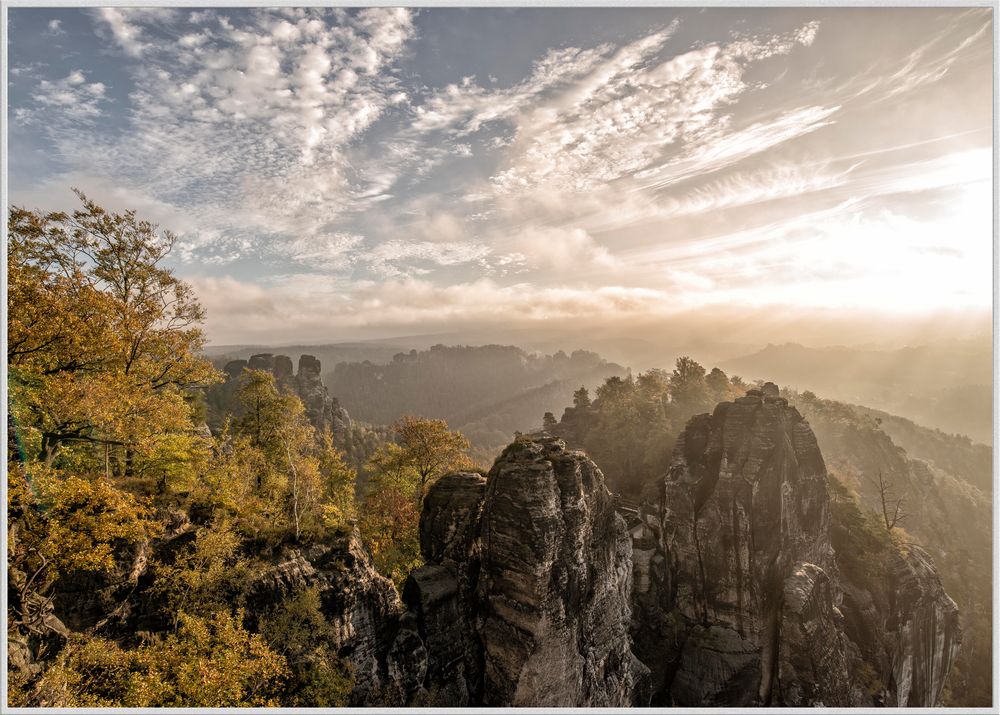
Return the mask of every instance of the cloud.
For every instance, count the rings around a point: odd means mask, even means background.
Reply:
[[[52,37],[64,36],[68,33],[62,28],[60,19],[52,19],[47,24],[47,28],[43,34]]]
[[[340,9],[310,10],[290,19],[286,13],[259,11],[233,18],[213,10],[193,14],[195,32],[164,32],[166,26],[176,27],[176,10],[105,8],[96,11],[96,20],[128,55],[143,59],[132,66],[134,87],[129,98],[128,124],[123,132],[107,133],[79,126],[54,138],[76,172],[85,171],[125,186],[137,186],[193,217],[206,229],[204,237],[186,236],[186,255],[193,258],[207,251],[218,254],[210,244],[220,234],[232,239],[271,236],[320,237],[338,232],[331,224],[354,206],[389,188],[396,176],[383,174],[369,181],[350,164],[351,143],[370,128],[392,104],[398,83],[385,69],[392,64],[413,32],[411,13],[405,9],[372,9],[352,14]],[[76,84],[71,77],[59,83],[42,81],[32,110],[57,108],[67,121],[96,115],[103,97],[100,83]]]
[[[141,39],[144,33],[140,25],[129,20],[133,15],[132,9],[107,7],[97,9],[98,16],[107,26],[111,33],[113,38],[126,54],[132,57],[140,57],[150,45]]]
[[[109,101],[106,95],[106,86],[100,82],[88,82],[82,70],[73,70],[66,77],[56,80],[40,80],[33,91],[32,98],[32,105],[17,108],[15,116],[19,122],[54,122],[64,128],[68,123],[84,123],[88,125],[102,113],[102,107]]]
[[[578,228],[566,228],[534,226],[525,229],[518,233],[510,243],[510,247],[515,251],[519,261],[534,269],[551,270],[568,273],[584,273],[596,270],[607,271],[618,267],[619,263],[604,246],[599,245],[586,231]]]
[[[664,218],[696,215],[779,200],[832,189],[843,186],[848,183],[852,171],[857,168],[857,164],[840,171],[832,171],[826,166],[805,166],[787,164],[754,171],[738,172],[718,179],[676,197],[665,196],[645,213],[644,218]],[[632,216],[632,220],[637,220],[638,216]]]
[[[695,144],[681,155],[661,165],[638,172],[635,176],[644,181],[651,180],[644,184],[644,188],[661,188],[695,177],[715,172],[795,138],[803,136],[831,123],[829,118],[838,111],[840,107],[809,106],[785,112],[770,120],[755,123],[736,131],[728,131],[708,128]]]
[[[320,341],[373,326],[390,326],[402,330],[425,330],[462,324],[484,327],[525,323],[542,325],[551,320],[621,320],[639,316],[670,313],[676,303],[660,290],[615,285],[589,289],[566,286],[544,286],[526,282],[504,285],[487,278],[444,285],[414,276],[378,282],[353,281],[348,286],[317,274],[289,274],[263,286],[231,278],[195,278],[190,280],[208,313],[207,331],[215,344],[258,340],[271,344],[307,334]]]
[[[341,232],[305,237],[299,237],[285,244],[288,258],[303,265],[335,272],[349,269],[356,261],[355,250],[365,241],[362,235]]]
[[[444,130],[459,136],[468,135],[493,122],[510,119],[545,91],[583,76],[594,69],[613,48],[606,44],[591,49],[569,48],[551,50],[534,64],[531,74],[524,80],[507,89],[487,89],[476,84],[473,77],[465,77],[461,83],[452,84],[435,91],[414,109],[415,119],[413,126],[418,132]]]
[[[831,80],[813,82],[813,90],[827,92],[845,102],[857,100],[876,103],[898,98],[939,82],[957,66],[978,59],[991,59],[990,52],[992,45],[989,41],[993,24],[992,12],[987,8],[969,8],[948,18],[921,36],[922,44],[900,55],[892,54],[880,57],[878,62],[854,73],[849,80],[836,84]]]
[[[865,195],[864,199],[849,199],[832,206],[740,230],[636,251],[626,257],[632,264],[645,266],[646,278],[693,276],[704,283],[684,285],[683,298],[687,305],[732,304],[761,307],[778,303],[810,308],[916,312],[946,305],[973,308],[988,306],[992,279],[992,218],[989,179],[973,179],[955,188],[946,203],[923,217],[908,206],[886,201],[889,193]],[[968,157],[956,157],[955,166],[965,165]]]
[[[422,266],[429,264],[436,266],[454,266],[482,260],[491,254],[489,247],[473,242],[442,242],[390,240],[378,244],[365,252],[364,260],[367,264],[367,269],[379,277],[398,277],[423,272]]]
[[[955,276],[979,254],[962,240],[936,240],[934,236],[982,229],[960,221],[949,201],[971,210],[970,197],[990,182],[992,164],[986,129],[975,124],[989,110],[986,92],[958,100],[988,68],[985,13],[953,13],[927,33],[900,32],[889,51],[870,42],[874,29],[844,38],[844,22],[832,13],[777,33],[762,20],[722,26],[710,42],[690,40],[698,25],[658,24],[626,37],[610,29],[598,40],[551,48],[524,40],[532,55],[495,71],[453,80],[466,47],[428,47],[437,11],[326,8],[220,9],[108,8],[91,12],[98,41],[93,56],[117,55],[114,73],[82,57],[70,67],[12,69],[14,120],[32,141],[17,151],[33,183],[12,187],[14,200],[48,208],[74,185],[114,209],[133,208],[182,236],[174,257],[205,293],[214,340],[241,329],[264,338],[326,334],[333,327],[444,325],[444,321],[493,321],[651,314],[718,300],[763,304],[772,298],[818,305],[824,285],[853,300],[897,305],[934,296],[933,259],[950,268],[941,301],[971,301]],[[878,242],[882,231],[893,235],[878,246],[891,246],[929,290],[872,269],[862,244]],[[883,114],[889,98],[913,103],[914,111]],[[31,152],[41,144],[55,169],[38,167]],[[919,98],[950,97],[956,106]]]
[[[726,109],[751,87],[742,79],[748,65],[810,44],[816,27],[766,39],[746,38],[724,45],[709,45],[680,54],[660,63],[653,60],[671,33],[654,33],[626,46],[595,66],[576,83],[521,116],[512,152],[503,168],[492,177],[493,184],[500,193],[524,193],[543,185],[570,192],[584,192],[626,177],[649,175],[665,166],[683,166],[693,174],[736,161],[752,152],[755,143],[763,149],[817,128],[836,108],[807,107],[748,127],[735,127]]]

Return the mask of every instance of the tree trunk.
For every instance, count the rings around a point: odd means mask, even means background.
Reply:
[[[60,448],[61,441],[57,435],[50,433],[43,433],[41,448],[39,455],[39,459],[41,459],[46,467],[51,467]]]
[[[295,541],[298,542],[300,535],[300,514],[299,509],[298,480],[298,476],[287,440],[283,439],[284,444],[292,476],[292,506],[295,534]]]

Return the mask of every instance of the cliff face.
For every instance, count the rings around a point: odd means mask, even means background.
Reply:
[[[404,625],[400,619],[403,609],[393,583],[376,572],[356,532],[343,534],[326,542],[303,549],[288,548],[272,560],[272,565],[254,581],[248,600],[249,610],[261,614],[297,592],[310,588],[318,589],[323,616],[334,627],[334,650],[352,664],[355,681],[350,703],[356,705],[400,705],[406,702],[406,684],[411,667],[418,667],[422,656],[416,648],[408,649],[402,663],[398,662],[393,647]]]
[[[648,671],[632,653],[630,636],[632,569],[630,537],[596,466],[582,453],[567,450],[560,440],[541,437],[515,442],[504,451],[487,477],[474,473],[454,473],[439,479],[427,493],[421,518],[421,548],[426,564],[412,572],[403,588],[402,605],[391,584],[375,572],[366,553],[353,535],[327,544],[285,551],[253,586],[250,602],[253,611],[264,611],[294,593],[308,587],[318,587],[324,615],[335,626],[337,654],[351,662],[356,676],[353,705],[626,706],[648,702]]]
[[[958,608],[942,587],[938,575],[928,554],[918,547],[910,546],[905,555],[894,563],[891,576],[893,588],[887,628],[890,640],[890,657],[891,676],[888,703],[893,706],[931,707],[938,705],[952,664],[958,652],[961,635]]]
[[[422,550],[429,563],[412,574],[403,594],[430,655],[427,688],[440,705],[539,706],[625,706],[644,703],[647,669],[632,655],[629,636],[632,544],[596,466],[583,453],[568,451],[560,440],[540,437],[516,441],[503,452],[486,479],[474,474],[455,474],[441,480],[430,489],[421,519]]]
[[[675,463],[664,482],[660,515],[662,544],[667,560],[667,602],[689,628],[669,693],[677,705],[851,705],[845,646],[834,619],[837,593],[831,582],[834,560],[829,534],[829,515],[825,465],[809,426],[784,401],[755,391],[733,403],[721,403],[713,414],[693,417],[679,440]],[[813,634],[826,636],[821,652],[815,652]]]
[[[654,666],[654,703],[688,706],[812,705],[937,704],[959,640],[957,614],[928,558],[916,550],[896,553],[890,575],[897,594],[888,604],[876,601],[864,590],[872,584],[852,584],[852,640],[845,626],[843,586],[830,536],[830,508],[825,464],[809,424],[769,385],[690,421],[678,443],[673,467],[663,481],[659,506],[645,521],[653,522],[663,566],[642,575],[651,587],[635,594],[638,617],[633,628],[640,658]]]
[[[293,373],[292,361],[288,356],[265,353],[251,356],[248,360],[234,360],[227,363],[224,368],[227,378],[227,384],[235,384],[244,368],[267,371],[273,374],[279,386],[298,395],[304,404],[307,416],[315,428],[322,434],[328,428],[336,435],[342,435],[351,425],[350,416],[335,397],[331,397],[321,378],[321,362],[313,356],[304,354],[299,357],[297,373]]]
[[[921,559],[921,550],[927,552],[945,590],[958,606],[963,638],[952,676],[947,684],[945,703],[987,707],[991,704],[992,614],[992,509],[991,495],[974,485],[984,482],[979,465],[981,450],[955,443],[960,440],[923,429],[914,436],[928,443],[921,452],[927,460],[914,458],[912,452],[901,449],[874,418],[858,413],[855,408],[829,401],[799,399],[798,404],[814,429],[830,471],[857,492],[861,503],[868,511],[880,512],[879,476],[890,486],[890,503],[900,500],[906,516],[901,523],[908,535],[906,541],[921,545],[909,548],[908,560]],[[898,573],[902,582],[913,583],[899,567],[889,566],[886,573]],[[887,610],[891,591],[882,594],[882,610]],[[878,598],[878,588],[864,587]],[[946,698],[949,689],[955,698],[951,702]],[[912,567],[923,574],[918,562]],[[943,605],[940,613],[950,612]]]

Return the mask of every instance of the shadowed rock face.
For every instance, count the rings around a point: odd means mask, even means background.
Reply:
[[[626,706],[643,702],[647,670],[631,653],[629,635],[631,575],[631,545],[623,520],[617,515],[600,471],[583,453],[567,450],[561,440],[539,437],[513,442],[497,460],[486,480],[475,474],[450,475],[437,482],[428,493],[421,519],[422,550],[431,564],[415,571],[403,592],[408,606],[415,614],[430,657],[428,691],[444,695],[437,704],[478,704],[494,706]]]
[[[824,462],[809,424],[768,385],[690,421],[677,444],[673,466],[663,482],[658,511],[659,545],[667,568],[649,575],[650,588],[634,595],[638,617],[632,621],[638,656],[653,667],[654,704],[693,706],[849,706],[873,704],[871,678],[883,683],[876,697],[891,705],[937,704],[958,645],[957,609],[940,585],[929,559],[917,549],[898,553],[888,577],[897,593],[889,607],[878,608],[861,585],[848,584],[851,624],[847,624],[841,608],[845,596],[830,539],[830,511]]]
[[[787,693],[794,704],[848,705],[849,679],[839,631],[833,623],[834,596],[827,574],[835,563],[829,537],[829,514],[825,464],[808,424],[780,398],[755,390],[732,403],[721,403],[712,414],[693,417],[679,441],[674,465],[663,484],[661,526],[668,563],[673,607],[691,624],[699,624],[721,647],[705,647],[713,656],[683,656],[673,697],[679,705],[784,704],[780,668],[812,661],[812,652],[797,652],[810,644],[806,637],[782,642],[781,633],[806,618],[809,627],[834,638],[824,646],[835,654],[806,690]],[[785,605],[785,594],[812,605]],[[717,677],[700,676],[692,667],[705,667]],[[718,666],[707,667],[706,658]]]
[[[400,616],[403,610],[393,583],[376,572],[356,532],[350,532],[304,549],[288,549],[275,559],[272,566],[254,581],[248,601],[252,613],[265,613],[283,600],[309,588],[318,589],[322,612],[334,631],[334,649],[353,666],[355,681],[351,705],[399,705],[405,703],[404,685],[411,670],[420,666],[413,663],[423,657],[414,648],[409,651],[405,664],[390,662],[390,651],[400,631]]]
[[[274,355],[269,353],[263,354],[255,354],[250,357],[248,363],[248,368],[254,370],[274,371]]]
[[[480,533],[483,544],[479,594],[484,610],[481,633],[485,649],[485,705],[624,706],[632,704],[645,674],[631,653],[628,632],[631,584],[631,542],[622,519],[617,515],[600,471],[582,452],[567,451],[562,440],[540,438],[512,443],[495,463],[489,477]]]
[[[328,428],[337,436],[350,427],[350,418],[346,410],[342,408],[336,398],[331,397],[321,378],[321,362],[313,356],[304,354],[299,357],[298,370],[295,380],[297,391],[306,409],[306,413],[311,422],[321,433]]]
[[[928,554],[917,546],[911,546],[891,565],[891,589],[890,615],[887,624],[890,647],[891,676],[888,705],[894,706],[932,707],[938,705],[952,663],[957,655],[961,638],[958,607],[944,590]]]

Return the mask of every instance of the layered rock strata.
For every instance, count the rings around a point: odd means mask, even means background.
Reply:
[[[414,616],[430,657],[427,690],[443,697],[439,704],[506,706],[591,706],[618,707],[645,703],[647,670],[631,652],[629,634],[632,567],[630,538],[599,470],[583,453],[567,450],[563,441],[544,436],[517,440],[497,460],[487,478],[467,473],[447,476],[431,487],[421,519],[421,547],[428,564],[411,574],[403,597]]]

